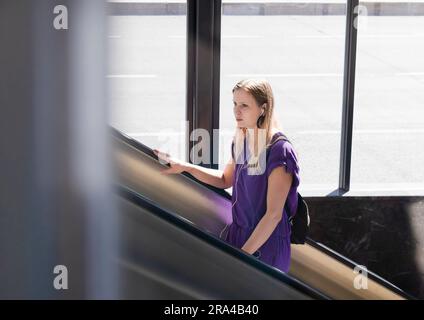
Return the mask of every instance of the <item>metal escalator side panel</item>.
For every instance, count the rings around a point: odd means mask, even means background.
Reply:
[[[358,289],[354,287],[355,277],[358,276],[351,267],[335,259],[312,246],[307,244],[303,245],[292,245],[292,262],[289,274],[318,289],[325,294],[335,299],[344,299],[391,300],[400,300],[404,299],[403,297],[373,280],[367,278],[367,288]]]
[[[121,205],[122,253],[118,263],[121,268],[121,273],[123,298],[130,299],[311,299],[308,295],[296,289],[284,282],[278,280],[259,269],[249,264],[205,241],[193,234],[184,230],[126,199],[121,198]]]

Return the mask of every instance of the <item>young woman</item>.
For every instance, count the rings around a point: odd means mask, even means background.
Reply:
[[[205,168],[171,158],[155,149],[155,153],[163,160],[170,163],[170,168],[164,170],[163,174],[174,174],[186,171],[203,182],[224,189],[233,186],[232,199],[232,212],[233,222],[228,228],[225,240],[235,246],[284,272],[288,272],[290,264],[290,225],[288,221],[288,216],[297,211],[297,189],[299,185],[299,168],[296,154],[290,142],[277,138],[283,136],[282,132],[278,130],[273,112],[274,108],[274,99],[272,89],[268,82],[263,80],[248,79],[238,82],[233,89],[234,116],[237,123],[236,131],[232,145],[232,156],[223,171]]]

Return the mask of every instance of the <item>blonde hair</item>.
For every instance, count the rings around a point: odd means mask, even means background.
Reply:
[[[280,129],[274,115],[274,95],[271,86],[267,80],[261,79],[244,79],[237,83],[232,90],[233,94],[237,90],[244,90],[252,95],[259,107],[265,104],[264,112],[262,116],[259,118],[257,123],[258,129],[264,130],[265,134],[265,141],[260,141],[262,135],[258,133],[258,141],[253,143],[258,143],[258,154],[253,154],[249,160],[249,166],[259,166],[259,158],[261,154],[264,154],[264,150],[270,145],[272,137],[272,128]],[[234,141],[236,148],[235,161],[243,150],[242,146],[245,138],[248,137],[248,130],[245,128],[240,128],[236,127],[236,131],[234,137]]]

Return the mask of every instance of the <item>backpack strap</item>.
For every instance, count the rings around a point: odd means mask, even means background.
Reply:
[[[276,138],[271,144],[272,145],[278,141],[280,140],[287,141],[290,143],[291,143],[287,137],[286,137],[283,133],[281,137],[281,135]]]
[[[286,137],[283,133],[281,137],[281,135],[276,138],[277,139],[272,140],[266,151],[267,155],[267,159],[271,148],[276,142],[281,140],[286,141],[290,143],[291,143],[287,137]]]
[[[275,139],[272,141],[267,151],[267,156],[269,155],[269,151],[270,151],[272,145],[276,143],[277,141],[281,140],[286,141],[290,143],[291,143],[287,137],[283,134],[281,135],[280,135]],[[292,215],[288,207],[288,203],[286,198],[285,206],[284,206],[288,215],[289,215],[289,219],[293,217],[295,215]]]

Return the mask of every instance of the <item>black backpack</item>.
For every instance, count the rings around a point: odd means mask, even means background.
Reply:
[[[308,206],[306,202],[300,194],[301,193],[297,193],[298,200],[297,211],[294,213],[290,213],[286,201],[285,207],[290,216],[288,217],[291,228],[291,244],[305,244],[306,239],[309,231],[310,219]],[[285,135],[280,136],[272,142],[272,144],[279,140],[284,140],[290,142]],[[269,147],[268,151],[271,149]]]
[[[291,214],[289,218],[289,222],[291,226],[291,244],[305,244],[306,239],[309,231],[310,220],[308,207],[306,202],[301,195],[297,192],[298,199],[298,203],[297,210],[295,214]],[[289,212],[288,208],[285,209]]]

